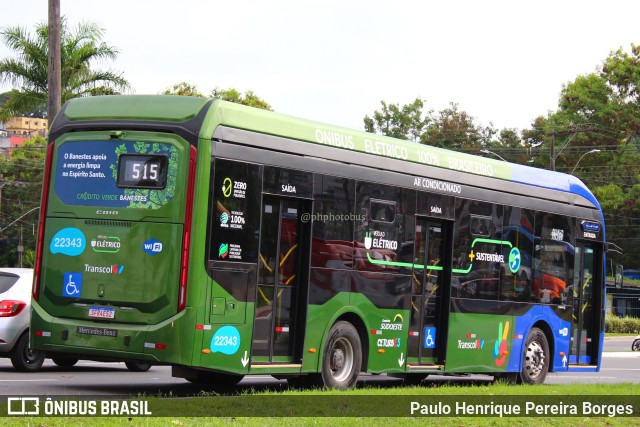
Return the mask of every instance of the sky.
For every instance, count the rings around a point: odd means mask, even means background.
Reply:
[[[484,0],[398,0],[390,1],[368,0],[183,0],[179,1],[157,0],[61,0],[61,12],[73,27],[80,22],[93,22],[105,30],[103,40],[120,51],[117,61],[96,65],[122,73],[136,94],[156,94],[184,80],[208,96],[214,88],[252,90],[280,113],[356,129],[363,129],[363,118],[381,107],[380,101],[404,105],[419,97],[426,101],[425,110],[441,111],[454,101],[483,127],[491,123],[497,128],[528,128],[534,119],[556,109],[562,87],[580,75],[594,72],[611,52],[621,48],[629,52],[632,43],[640,43],[640,2],[629,0]],[[0,0],[0,27],[21,26],[32,31],[36,23],[47,21],[48,0]],[[4,44],[0,44],[0,58],[14,55]],[[0,93],[12,87],[0,82]]]

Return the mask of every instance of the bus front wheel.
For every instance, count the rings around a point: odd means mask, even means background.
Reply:
[[[361,368],[362,360],[362,353],[360,337],[356,329],[349,322],[343,321],[338,321],[330,330],[323,354],[322,367],[321,375],[324,385],[329,388],[346,389],[355,386]]]
[[[548,372],[550,359],[549,354],[549,347],[547,339],[543,331],[537,328],[532,328],[527,337],[526,344],[524,350],[523,363],[521,375],[522,382],[526,384],[542,384],[544,381]]]

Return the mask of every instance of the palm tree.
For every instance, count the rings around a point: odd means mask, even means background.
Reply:
[[[44,23],[36,24],[35,35],[30,34],[25,28],[15,26],[2,28],[0,35],[4,44],[16,53],[16,58],[7,58],[0,60],[0,81],[9,82],[15,87],[21,88],[11,90],[7,102],[0,107],[0,121],[5,121],[10,117],[35,111],[46,110],[48,93],[48,25]],[[63,104],[69,99],[85,96],[116,94],[129,88],[129,83],[119,74],[109,70],[96,70],[91,67],[95,62],[116,59],[119,51],[102,41],[103,30],[93,23],[81,23],[76,27],[75,32],[71,32],[66,24],[66,18],[61,19],[61,100]]]

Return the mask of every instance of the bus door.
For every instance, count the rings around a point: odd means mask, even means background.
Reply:
[[[416,246],[414,255],[415,259],[413,274],[413,291],[411,303],[411,311],[408,355],[411,362],[417,361],[418,364],[444,364],[448,316],[447,309],[449,305],[450,292],[444,285],[450,277],[450,268],[451,262],[447,242],[451,241],[450,228],[447,222],[433,219],[417,219],[415,240]]]
[[[308,289],[308,270],[311,232],[310,221],[304,221],[305,215],[311,212],[311,201],[279,198],[271,196],[264,196],[262,204],[262,210],[255,318],[252,351],[252,361],[260,363],[301,363]]]
[[[575,264],[574,273],[572,331],[570,356],[569,360],[570,364],[595,365],[598,361],[591,358],[596,353],[599,345],[600,321],[601,302],[602,294],[598,290],[602,288],[600,266],[599,261],[601,256],[598,244],[593,242],[578,242],[575,248]]]

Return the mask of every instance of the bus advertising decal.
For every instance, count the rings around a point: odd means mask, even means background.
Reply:
[[[103,266],[96,266],[85,264],[85,272],[101,274],[105,274],[122,275],[126,266],[120,264],[116,264]]]
[[[68,205],[122,207],[149,209],[158,209],[174,198],[178,160],[178,149],[170,144],[127,141],[120,141],[116,144],[111,141],[69,141],[60,145],[57,154],[54,190],[62,202]],[[135,154],[164,155],[167,160],[167,176],[165,187],[161,189],[145,188],[125,188],[117,186],[119,158],[121,154]]]
[[[499,323],[498,330],[498,337],[494,345],[494,352],[493,354],[495,361],[496,366],[500,367],[503,366],[509,353],[508,348],[508,344],[509,322],[507,321],[504,325],[504,329],[502,321]]]
[[[230,212],[222,212],[219,217],[220,223],[220,228],[231,229],[242,230],[246,222],[244,215],[244,212],[240,211],[233,210]]]
[[[144,242],[142,247],[144,252],[145,252],[150,255],[156,255],[162,252],[163,250],[163,243],[161,243],[158,239],[154,238],[151,239]]]
[[[233,326],[223,326],[214,333],[210,345],[210,349],[212,353],[217,353],[217,352],[228,355],[233,355],[239,350],[241,342],[241,337],[237,328]]]
[[[432,349],[436,348],[436,343],[435,339],[436,335],[436,328],[434,327],[425,327],[424,330],[425,330],[424,335],[424,348],[427,349]]]
[[[226,198],[230,197],[246,199],[247,184],[246,182],[238,181],[232,181],[230,177],[226,177],[223,181],[222,189],[223,195]]]
[[[225,259],[227,258],[237,260],[242,260],[242,247],[237,244],[221,243],[219,247],[219,255],[218,253],[219,258]]]
[[[109,236],[99,235],[95,238],[92,238],[91,243],[91,247],[94,252],[103,253],[118,253],[121,247],[121,243],[119,237],[113,236]]]
[[[403,324],[404,320],[401,314],[396,314],[393,319],[393,321],[389,319],[382,319],[381,324],[380,330],[401,331],[403,330]]]
[[[83,278],[83,274],[79,272],[65,272],[63,275],[63,285],[62,296],[67,297],[75,298],[79,298],[81,295]]]
[[[509,255],[509,260],[508,264],[511,272],[515,274],[519,270],[521,262],[521,257],[519,249],[513,246],[511,242],[507,241],[496,240],[480,238],[477,238],[472,242],[471,249],[478,243],[484,243],[505,245],[511,248]],[[470,263],[467,269],[451,269],[454,274],[467,274],[472,270],[474,258],[480,261],[490,261],[504,263],[504,256],[500,254],[496,254],[480,252],[474,253],[472,249],[469,255]],[[389,266],[433,270],[442,270],[443,266],[427,266],[419,264],[391,261],[384,259],[374,259],[368,251],[366,254],[369,262],[373,264]],[[365,248],[369,250],[373,247],[385,247],[391,249],[397,248],[397,242],[387,240],[380,238],[371,238],[372,232],[365,232],[364,244]],[[373,235],[380,235],[384,238],[384,232],[374,231]]]
[[[61,253],[61,254],[74,257],[83,253],[86,246],[86,239],[82,231],[76,228],[70,227],[59,230],[53,237],[50,244],[50,252],[53,254]]]

